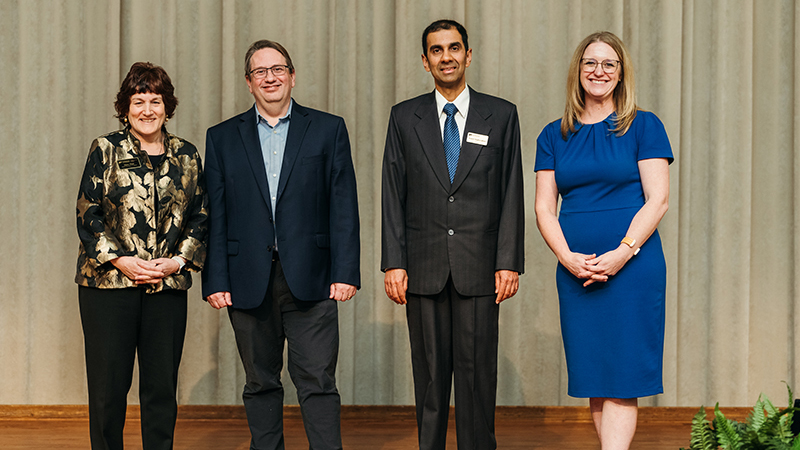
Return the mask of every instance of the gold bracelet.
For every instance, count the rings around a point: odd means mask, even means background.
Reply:
[[[621,241],[622,244],[625,244],[630,247],[628,248],[633,248],[636,243],[636,241],[635,239],[628,236],[625,236]]]

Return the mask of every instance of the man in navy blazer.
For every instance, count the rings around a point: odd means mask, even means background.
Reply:
[[[427,27],[422,36],[424,68],[434,76],[435,91],[394,105],[390,116],[383,163],[382,194],[382,263],[386,293],[393,301],[406,307],[411,349],[420,449],[445,449],[451,382],[455,381],[455,409],[458,449],[495,449],[494,419],[496,396],[499,303],[517,293],[519,274],[523,272],[524,232],[523,188],[519,125],[516,107],[505,100],[476,92],[467,86],[465,72],[473,57],[465,28],[452,20],[439,20]]]
[[[283,391],[281,380],[284,341],[288,343],[288,370],[295,385],[310,447],[316,449],[341,449],[340,398],[334,381],[339,341],[337,302],[352,298],[360,284],[359,226],[356,185],[348,135],[343,118],[301,106],[292,100],[291,91],[295,83],[295,70],[288,52],[277,42],[264,40],[253,43],[245,56],[245,78],[256,105],[248,111],[208,129],[206,141],[206,176],[210,202],[209,247],[203,278],[203,295],[213,308],[227,308],[246,375],[243,398],[251,434],[251,449],[283,449]]]

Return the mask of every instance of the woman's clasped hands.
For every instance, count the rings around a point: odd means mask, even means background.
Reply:
[[[622,245],[618,248],[598,256],[595,254],[588,255],[574,252],[569,254],[564,260],[560,261],[562,265],[568,269],[572,274],[578,278],[587,280],[583,283],[584,288],[596,282],[607,282],[610,277],[618,273],[627,262],[634,254],[633,250],[626,245]]]
[[[175,260],[168,258],[160,258],[148,261],[134,256],[123,256],[112,260],[111,263],[121,271],[126,276],[137,284],[153,284],[157,283],[167,276],[174,274],[180,270],[180,264]]]

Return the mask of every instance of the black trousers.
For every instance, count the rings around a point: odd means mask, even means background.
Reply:
[[[142,442],[144,450],[172,449],[177,410],[176,392],[178,373],[185,335],[187,316],[187,291],[170,290],[147,295],[143,288],[117,289],[98,289],[79,286],[79,304],[85,344],[89,405],[91,446],[93,450],[114,450],[123,448],[123,430],[125,421],[128,392],[131,386],[134,360],[138,352]]]
[[[317,302],[306,302],[296,299],[290,292],[279,260],[272,264],[268,294],[260,306],[253,309],[227,308],[246,375],[243,399],[251,435],[251,449],[264,450],[284,449],[283,424],[283,402],[284,392],[281,380],[284,344],[288,342],[288,371],[297,390],[298,399],[310,448],[314,450],[337,450],[342,448],[340,422],[341,403],[335,380],[339,341],[337,304],[335,300],[324,300]]]
[[[458,449],[496,449],[494,418],[496,405],[499,307],[495,302],[495,296],[467,297],[458,294],[449,279],[443,291],[434,296],[407,295],[407,318],[410,340],[420,450],[445,450],[452,379],[455,386],[455,409],[457,444]]]

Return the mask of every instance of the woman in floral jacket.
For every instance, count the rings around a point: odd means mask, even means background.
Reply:
[[[75,280],[79,287],[79,304],[84,335],[89,396],[90,434],[93,449],[122,449],[127,395],[131,385],[135,353],[139,360],[141,417],[144,448],[171,449],[177,413],[176,386],[187,321],[187,290],[191,285],[191,271],[201,271],[205,257],[207,226],[207,201],[200,157],[194,145],[166,132],[165,122],[173,115],[178,102],[170,79],[163,68],[147,63],[134,63],[123,82],[114,105],[124,129],[99,137],[92,143],[81,182],[77,204],[77,227],[81,243]]]

